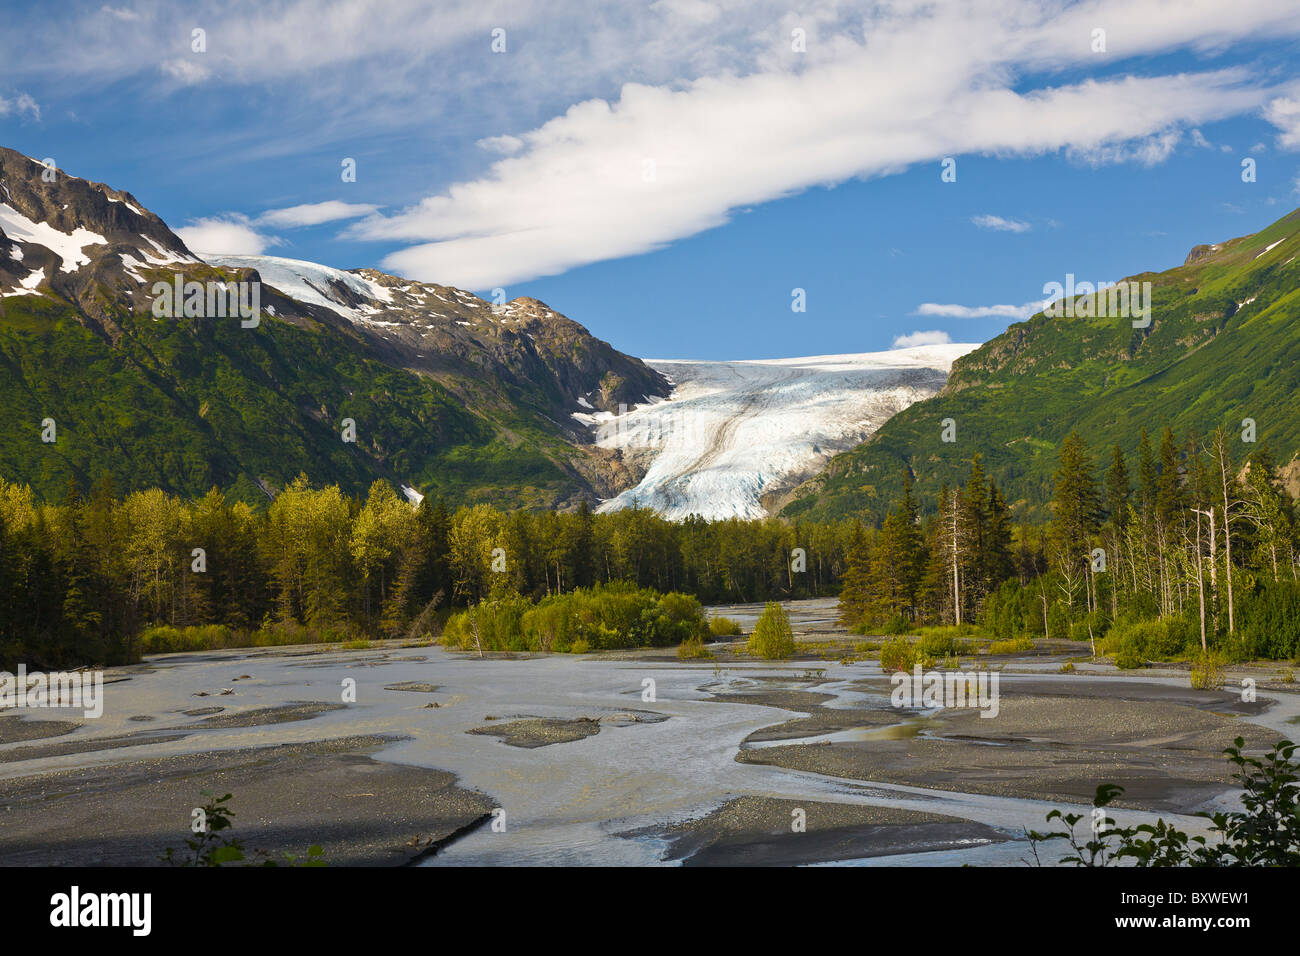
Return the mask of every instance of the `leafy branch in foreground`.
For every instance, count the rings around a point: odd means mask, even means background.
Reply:
[[[163,862],[174,866],[213,867],[238,863],[251,866],[269,866],[316,867],[325,866],[322,847],[314,845],[309,848],[305,860],[286,853],[278,860],[260,849],[252,851],[253,861],[249,858],[242,841],[232,835],[220,836],[222,832],[232,829],[234,812],[228,804],[232,797],[229,793],[216,799],[210,791],[201,791],[208,801],[201,809],[201,818],[204,822],[203,827],[184,843],[188,853],[169,846],[159,859]]]
[[[1299,745],[1287,740],[1279,741],[1262,760],[1242,754],[1244,740],[1239,736],[1224,752],[1239,770],[1233,775],[1240,785],[1243,810],[1197,814],[1211,821],[1215,843],[1200,835],[1191,836],[1159,818],[1156,823],[1119,828],[1103,809],[1123,793],[1123,788],[1113,784],[1099,785],[1094,798],[1090,838],[1082,838],[1074,831],[1085,815],[1054,810],[1047,814],[1046,821],[1060,820],[1069,830],[1047,832],[1027,831],[1035,866],[1040,864],[1038,844],[1056,840],[1066,840],[1071,851],[1057,862],[1062,865],[1098,867],[1130,862],[1137,867],[1210,866],[1300,866],[1300,766],[1293,759]]]

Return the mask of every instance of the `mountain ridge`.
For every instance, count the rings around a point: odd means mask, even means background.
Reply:
[[[204,261],[131,194],[56,171],[12,150],[0,148],[0,398],[12,412],[0,428],[0,476],[32,484],[45,496],[61,496],[69,477],[85,488],[107,470],[121,491],[153,486],[196,495],[215,485],[256,500],[304,472],[360,495],[375,477],[464,500],[539,507],[569,507],[607,495],[636,477],[563,413],[589,406],[643,401],[669,389],[662,377],[537,300],[515,300],[502,315],[472,293],[405,280],[371,270],[348,272],[307,264],[329,274],[357,276],[371,295],[329,285],[315,301],[298,300],[256,269],[292,259],[225,264]],[[154,282],[171,282],[179,271],[189,282],[258,282],[263,313],[255,330],[216,316],[162,321],[151,315]],[[427,302],[429,289],[443,290],[457,305],[437,310]],[[56,422],[55,442],[39,442],[40,422]],[[342,441],[344,418],[357,422],[357,442]],[[396,302],[388,287],[416,292]]]
[[[1128,316],[1053,317],[1039,311],[955,362],[946,386],[934,397],[903,410],[862,445],[831,460],[820,475],[801,486],[781,513],[794,519],[857,515],[878,521],[900,490],[904,468],[914,474],[918,497],[932,510],[941,484],[958,485],[978,452],[1020,517],[1045,517],[1060,440],[1077,429],[1099,463],[1117,443],[1132,462],[1143,426],[1155,443],[1167,423],[1181,443],[1189,431],[1204,435],[1220,425],[1237,434],[1246,418],[1256,419],[1259,441],[1266,441],[1282,463],[1300,456],[1300,269],[1300,209],[1254,233],[1191,250],[1184,264],[1159,273],[1143,272],[1121,281],[1152,282],[1152,322],[1148,328],[1135,328]],[[942,442],[942,421],[955,421],[957,442]]]

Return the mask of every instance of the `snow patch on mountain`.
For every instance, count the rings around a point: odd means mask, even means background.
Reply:
[[[45,278],[45,271],[43,267],[32,272],[25,279],[20,280],[20,284],[18,289],[0,294],[4,297],[28,295],[31,294],[37,294],[37,289],[39,285]]]
[[[7,204],[0,203],[0,229],[8,236],[24,242],[37,244],[48,248],[62,259],[61,272],[73,272],[90,262],[83,250],[86,246],[107,243],[105,237],[79,226],[71,233],[60,232],[46,223],[33,221]]]
[[[634,506],[652,509],[674,520],[697,514],[709,519],[761,517],[769,513],[764,503],[817,473],[829,458],[866,440],[890,416],[941,389],[953,362],[979,344],[950,343],[914,347],[883,352],[750,361],[645,360],[675,385],[669,399],[638,407],[617,416],[577,414],[573,417],[593,427],[599,446],[621,450],[626,458],[645,467],[645,476],[637,485],[600,504],[598,511],[607,512]]]
[[[339,283],[364,300],[392,303],[392,294],[390,290],[357,274],[306,261],[267,256],[211,255],[195,250],[203,260],[217,267],[237,269],[244,268],[257,270],[264,283],[299,301],[326,307],[354,321],[367,321],[365,312],[347,302],[333,287],[333,283]]]

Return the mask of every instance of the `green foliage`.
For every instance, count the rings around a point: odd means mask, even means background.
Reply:
[[[1300,584],[1284,579],[1273,581],[1264,578],[1252,589],[1244,594],[1241,606],[1242,651],[1248,651],[1251,656],[1259,655],[1274,659],[1300,658]]]
[[[964,655],[971,653],[970,641],[962,637],[963,634],[973,634],[978,632],[973,628],[949,626],[922,629],[916,645],[918,653],[933,658]]]
[[[950,417],[961,423],[963,439],[984,456],[986,469],[1002,477],[1007,500],[1024,502],[1024,519],[1047,520],[1057,462],[1051,452],[1074,430],[1097,448],[1117,446],[1130,458],[1138,451],[1139,425],[1205,435],[1221,424],[1241,422],[1243,406],[1270,410],[1260,421],[1261,438],[1284,450],[1283,461],[1300,451],[1300,339],[1294,333],[1300,275],[1300,242],[1290,215],[1250,236],[1222,243],[1214,255],[1158,274],[1134,277],[1153,282],[1152,325],[1138,330],[1125,317],[1033,316],[954,362],[947,386],[938,396],[912,405],[888,419],[866,443],[838,457],[781,512],[794,520],[825,520],[856,515],[875,522],[884,518],[890,500],[880,494],[904,468],[912,468],[921,511],[935,512],[941,487],[959,483],[969,461],[941,443],[938,422]],[[1270,244],[1279,244],[1274,254],[1261,256]]]
[[[709,659],[716,656],[705,646],[702,637],[697,635],[682,641],[677,650],[677,656],[681,659]]]
[[[1143,667],[1151,660],[1169,660],[1180,656],[1195,646],[1197,640],[1190,625],[1185,619],[1177,617],[1166,617],[1153,620],[1128,620],[1115,625],[1110,631],[1103,646],[1108,650],[1113,649],[1116,656],[1116,665],[1123,669]]]
[[[1033,641],[1026,636],[1009,640],[991,642],[987,652],[991,655],[1010,654],[1021,654],[1033,651]]]
[[[223,625],[206,625],[178,628],[168,625],[159,625],[145,629],[140,636],[140,650],[142,654],[152,654],[219,649],[236,646],[231,630]]]
[[[452,611],[473,606],[491,646],[565,649],[576,640],[591,648],[677,645],[700,629],[700,603],[833,594],[838,582],[848,527],[836,525],[789,525],[772,520],[673,523],[640,509],[598,516],[585,507],[569,513],[502,512],[488,505],[466,505],[450,513],[440,501],[427,497],[415,508],[382,481],[371,484],[364,500],[348,497],[338,485],[313,486],[300,474],[262,509],[217,491],[189,501],[153,488],[118,498],[111,478],[100,481],[88,496],[71,485],[60,503],[42,503],[29,487],[0,480],[0,665],[56,667],[132,661],[143,653],[378,639],[433,640]],[[608,593],[599,611],[548,598],[615,583],[656,595],[652,599]],[[811,554],[806,571],[790,574],[789,553],[797,544]],[[515,617],[534,609],[525,639],[521,621],[494,619],[512,608]],[[450,635],[458,644],[469,621],[461,617]],[[205,552],[198,570],[195,548]]]
[[[1068,829],[1043,833],[1027,831],[1035,861],[1039,861],[1038,844],[1064,840],[1070,848],[1059,864],[1090,867],[1129,865],[1140,867],[1198,866],[1231,867],[1300,866],[1300,768],[1294,760],[1297,745],[1286,739],[1277,743],[1262,760],[1243,754],[1244,740],[1239,737],[1224,752],[1238,769],[1233,776],[1241,788],[1242,810],[1198,814],[1211,821],[1216,842],[1188,834],[1163,821],[1121,828],[1103,810],[1123,793],[1123,788],[1112,784],[1098,785],[1093,803],[1100,826],[1089,826],[1091,836],[1082,838],[1074,831],[1084,816],[1052,809],[1045,819],[1050,823],[1059,819]]]
[[[792,657],[796,651],[796,644],[788,616],[784,608],[777,602],[767,602],[763,612],[756,624],[748,642],[748,648],[751,653],[766,659],[784,659]]]
[[[519,594],[507,593],[485,600],[449,618],[442,636],[443,643],[466,650],[577,653],[644,646],[665,647],[704,637],[708,631],[701,604],[693,597],[677,593],[662,593],[621,582],[550,596],[535,604]]]
[[[306,859],[301,859],[286,852],[280,860],[260,850],[253,851],[251,862],[243,841],[231,835],[222,835],[233,828],[234,810],[228,805],[233,796],[228,793],[218,799],[209,791],[201,791],[209,799],[201,809],[205,823],[203,830],[184,841],[185,850],[168,847],[159,860],[173,866],[194,867],[215,867],[232,864],[269,866],[322,867],[326,865],[322,846],[314,845],[308,849]]]
[[[880,649],[880,664],[882,671],[888,672],[899,671],[911,671],[916,663],[920,660],[920,656],[915,645],[905,637],[899,636],[883,643]]]
[[[742,629],[739,623],[722,615],[714,615],[709,617],[709,632],[714,637],[725,637],[738,636],[742,634]]]
[[[1217,690],[1222,687],[1225,675],[1226,659],[1221,653],[1212,650],[1198,654],[1192,664],[1190,672],[1190,683],[1193,688],[1204,690]]]

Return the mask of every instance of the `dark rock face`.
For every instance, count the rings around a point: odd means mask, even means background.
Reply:
[[[392,302],[370,301],[371,310],[358,324],[399,365],[439,377],[467,373],[478,379],[489,378],[504,385],[516,398],[565,421],[565,429],[585,435],[585,429],[574,429],[569,414],[586,410],[579,398],[593,408],[617,413],[619,404],[632,406],[655,396],[666,396],[672,388],[661,374],[591,335],[587,329],[537,300],[525,296],[497,306],[464,291],[436,284],[409,281],[371,269],[358,269],[356,274],[387,289]],[[352,289],[339,289],[341,304],[363,306]]]

